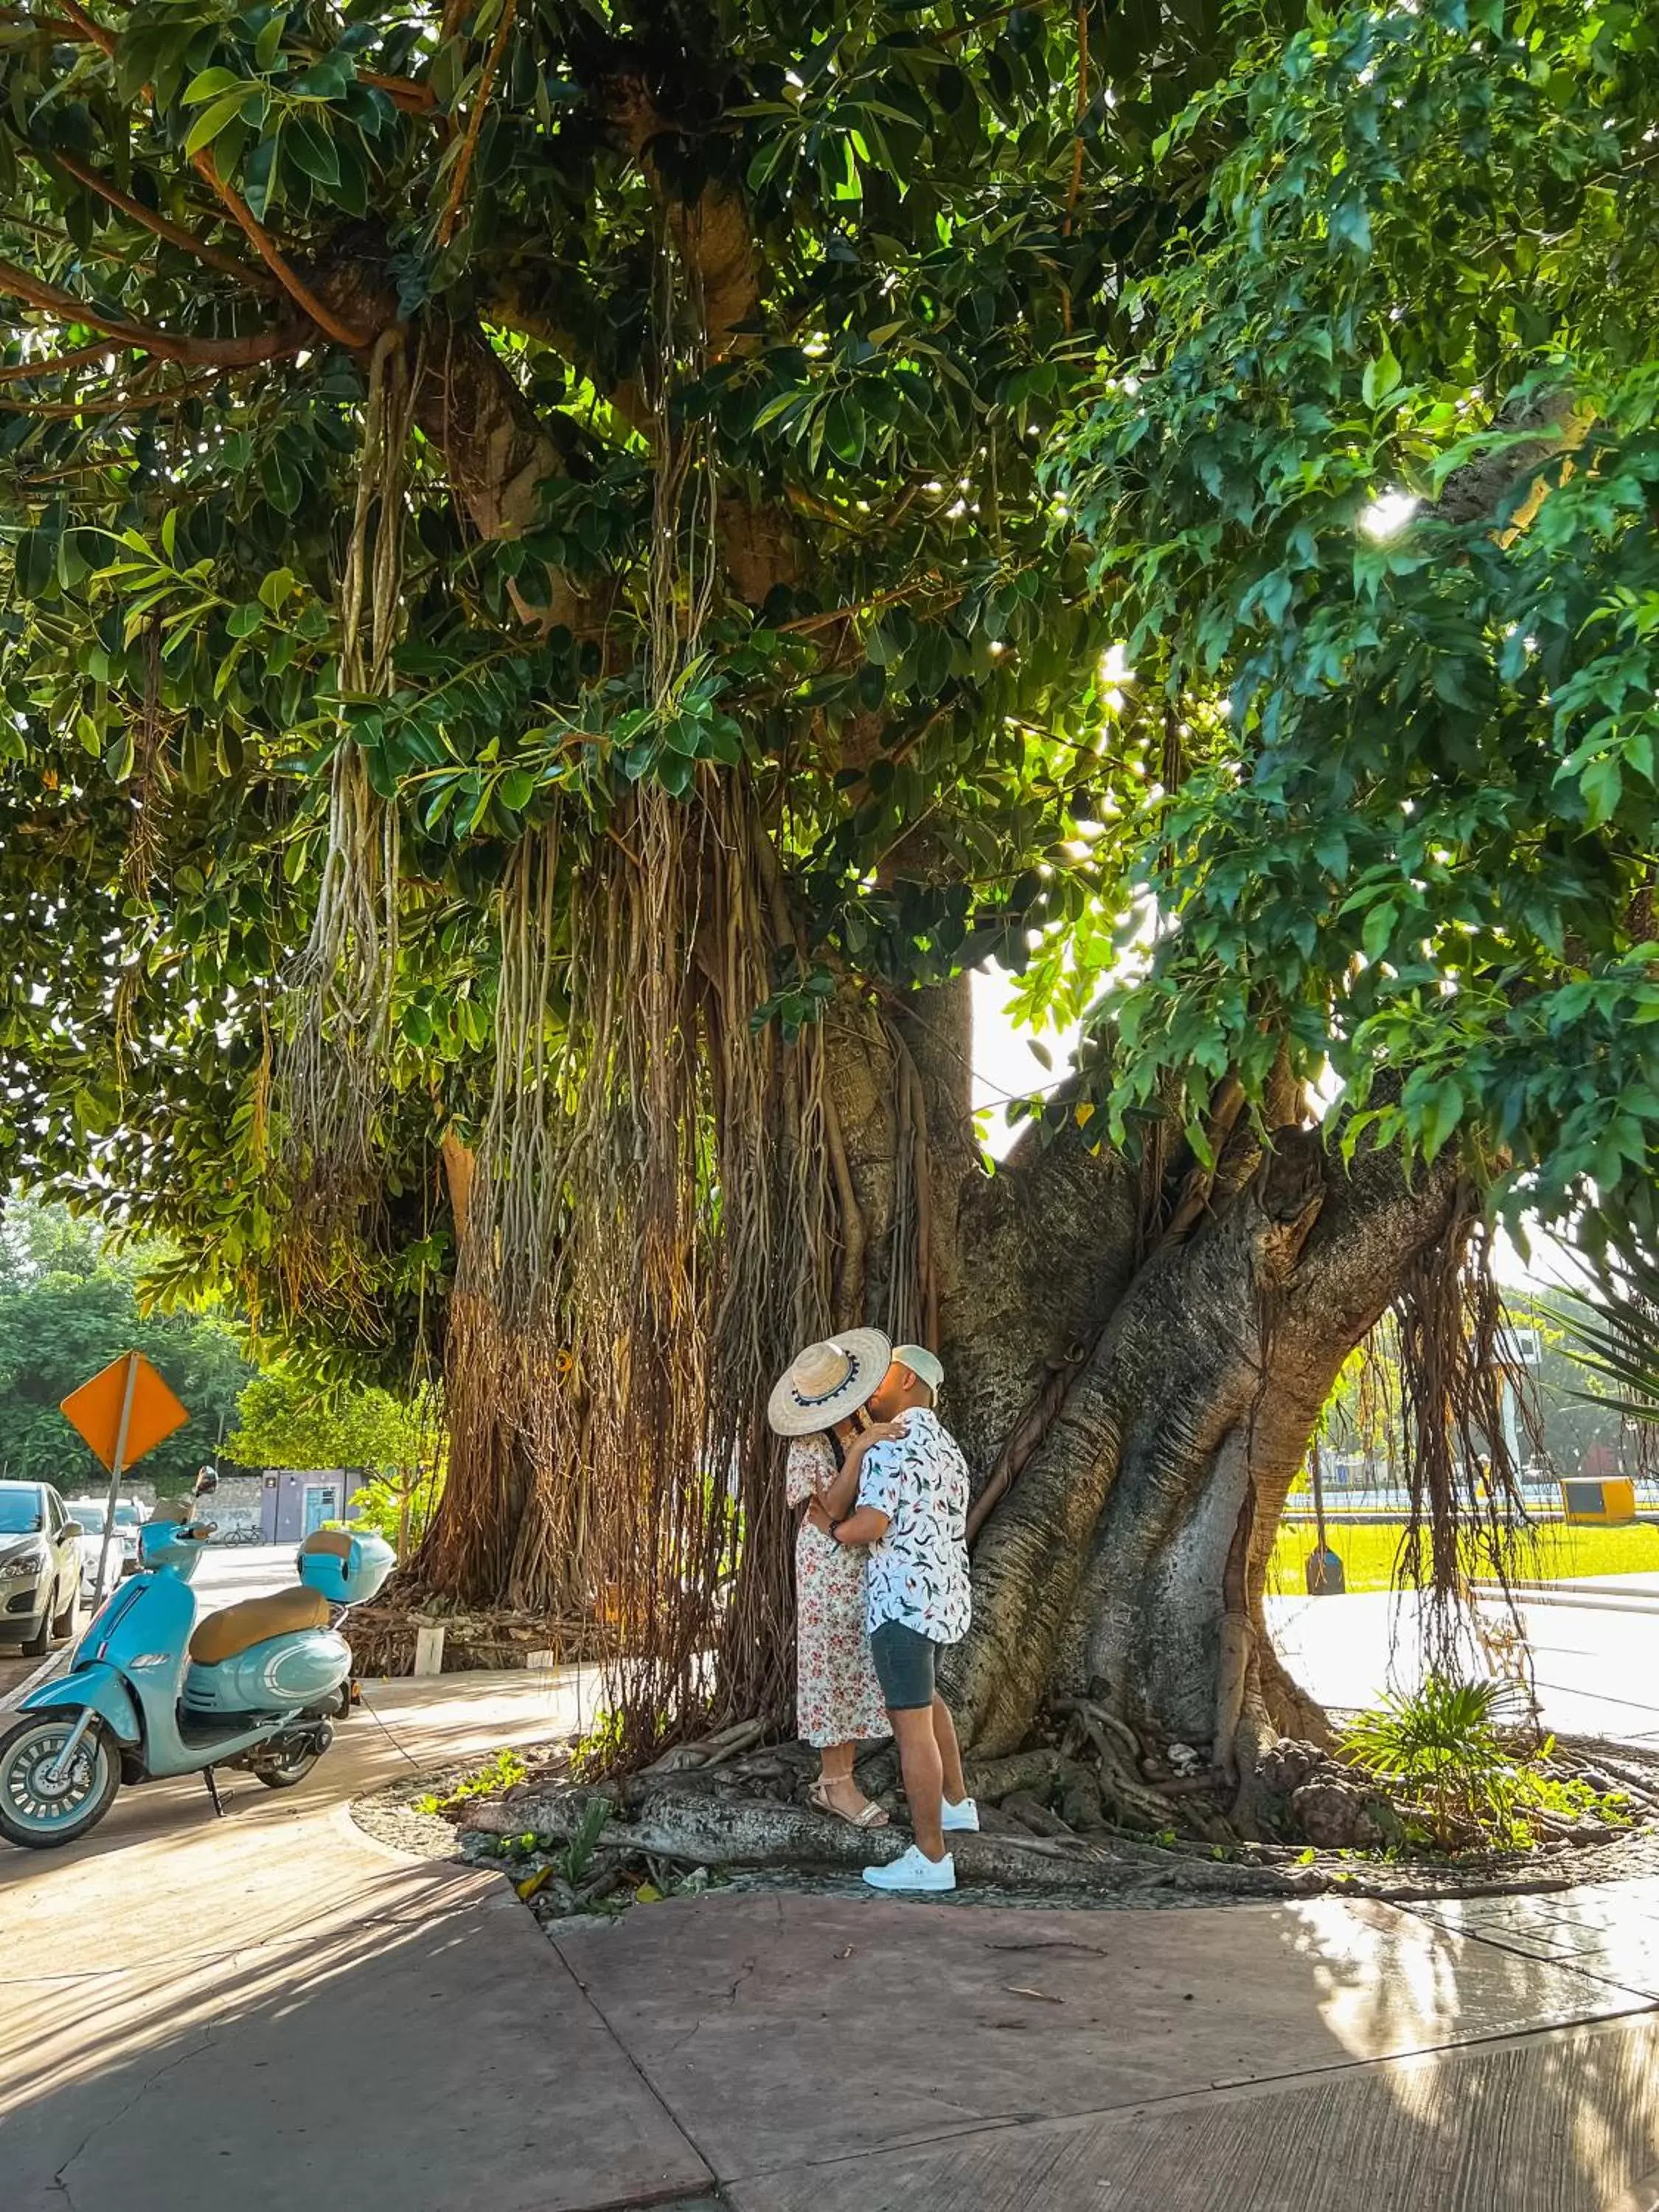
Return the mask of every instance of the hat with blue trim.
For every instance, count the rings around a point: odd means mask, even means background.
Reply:
[[[775,1385],[769,1401],[768,1418],[773,1431],[785,1437],[799,1437],[829,1430],[865,1405],[883,1379],[892,1359],[890,1339],[875,1328],[856,1328],[810,1346],[799,1353]]]

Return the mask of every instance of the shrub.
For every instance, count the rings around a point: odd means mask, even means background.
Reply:
[[[1516,1683],[1490,1680],[1462,1681],[1431,1672],[1416,1692],[1390,1693],[1380,1706],[1355,1718],[1340,1741],[1342,1757],[1393,1789],[1408,1808],[1425,1815],[1434,1843],[1447,1852],[1468,1844],[1525,1849],[1537,1840],[1533,1814],[1542,1812],[1570,1819],[1587,1815],[1616,1825],[1628,1820],[1628,1802],[1615,1793],[1603,1796],[1582,1782],[1560,1780],[1542,1771],[1555,1748],[1551,1737],[1522,1753],[1516,1729],[1528,1717],[1524,1694]]]

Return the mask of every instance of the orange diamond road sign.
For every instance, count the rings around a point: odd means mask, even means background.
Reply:
[[[122,1465],[125,1469],[183,1425],[190,1416],[156,1369],[140,1354],[121,1355],[61,1402],[61,1410],[107,1469],[113,1471],[130,1361],[136,1370]]]

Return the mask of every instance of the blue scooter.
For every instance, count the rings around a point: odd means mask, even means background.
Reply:
[[[69,1671],[31,1692],[0,1739],[0,1836],[25,1848],[56,1848],[87,1833],[106,1815],[122,1784],[201,1771],[217,1813],[216,1768],[243,1768],[275,1790],[302,1781],[332,1741],[331,1720],[349,1709],[351,1650],[334,1626],[351,1606],[374,1595],[396,1563],[392,1549],[374,1534],[324,1529],[304,1540],[295,1587],[229,1607],[195,1622],[196,1601],[189,1586],[214,1527],[195,1518],[195,1498],[165,1503],[140,1532],[138,1571],[119,1585],[82,1637]],[[216,1476],[205,1470],[195,1498],[216,1489]]]

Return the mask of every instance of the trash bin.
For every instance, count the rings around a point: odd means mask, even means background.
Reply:
[[[1327,1546],[1320,1544],[1308,1556],[1305,1570],[1306,1589],[1310,1595],[1343,1595],[1346,1589],[1345,1570],[1340,1558]]]

